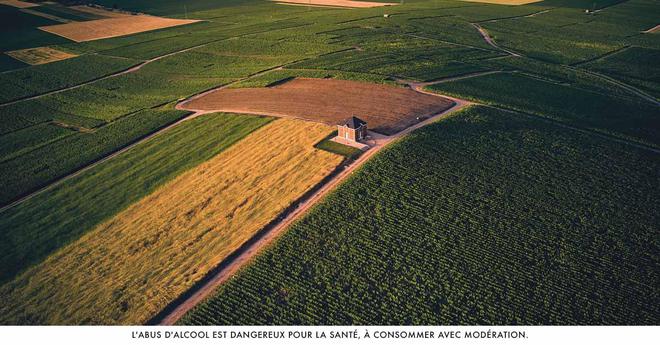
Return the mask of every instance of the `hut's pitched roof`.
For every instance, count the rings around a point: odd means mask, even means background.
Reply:
[[[352,129],[356,129],[366,124],[366,122],[354,116],[351,117],[343,121],[341,124],[342,125]]]

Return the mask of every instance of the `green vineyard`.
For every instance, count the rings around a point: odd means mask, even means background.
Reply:
[[[572,131],[535,119],[522,117],[483,107],[472,107],[450,118],[417,131],[373,159],[325,201],[295,225],[254,262],[218,289],[218,293],[183,317],[181,324],[649,324],[657,324],[660,310],[656,269],[660,262],[656,210],[660,202],[660,188],[657,177],[660,161],[656,155],[592,135]]]

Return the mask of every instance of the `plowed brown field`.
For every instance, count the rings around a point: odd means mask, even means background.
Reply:
[[[210,92],[183,104],[181,108],[197,111],[217,111],[266,115],[299,118],[331,124],[335,124],[353,115],[367,121],[369,128],[378,132],[390,135],[419,122],[419,118],[427,117],[450,108],[454,103],[446,98],[420,93],[409,89],[361,82],[329,79],[313,79],[299,78],[276,86],[264,88],[220,89]]]

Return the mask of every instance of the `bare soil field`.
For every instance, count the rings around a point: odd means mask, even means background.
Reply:
[[[6,52],[6,54],[16,59],[31,65],[37,65],[66,59],[76,57],[76,54],[61,51],[48,47],[37,47]]]
[[[42,324],[142,324],[204,276],[224,259],[332,172],[344,160],[341,156],[314,148],[315,144],[334,130],[323,124],[291,119],[278,119],[259,129],[213,158],[181,175],[57,252],[13,281],[0,287],[0,294],[6,297],[0,307],[0,325],[17,320],[32,320]]]
[[[424,94],[405,88],[361,82],[329,79],[316,79],[298,78],[275,86],[263,88],[219,89],[184,103],[181,108],[196,111],[218,111],[300,118],[330,124],[336,124],[342,120],[354,115],[364,119],[371,130],[385,134],[391,135],[419,122],[419,118],[426,118],[450,108],[455,102],[442,97]]]
[[[340,0],[270,0],[282,4],[294,4],[299,5],[320,6],[341,7],[358,8],[367,8],[387,6],[398,5],[394,3],[372,2],[364,1]]]
[[[39,6],[38,4],[27,2],[16,0],[0,0],[0,5],[5,5],[14,7],[19,8],[29,8]]]
[[[539,2],[543,0],[460,0],[462,1],[471,2],[486,3],[490,4],[511,5],[524,5]]]
[[[197,22],[199,20],[191,20],[175,19],[144,15],[123,15],[110,18],[46,26],[39,27],[41,30],[55,34],[77,42],[81,42],[95,40],[132,34],[159,29],[189,24]]]

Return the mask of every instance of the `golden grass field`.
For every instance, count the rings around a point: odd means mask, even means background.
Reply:
[[[197,22],[200,20],[190,20],[166,18],[147,15],[119,15],[114,17],[80,22],[76,22],[38,27],[42,30],[77,42],[81,42],[121,36],[159,29],[189,24]]]
[[[2,5],[6,5],[11,6],[18,8],[29,8],[39,6],[38,4],[16,0],[0,0],[0,4]]]
[[[319,6],[341,7],[362,8],[366,8],[386,6],[396,5],[396,3],[373,2],[363,1],[341,0],[270,0],[283,4],[291,4],[300,5]]]
[[[323,124],[291,119],[278,119],[259,129],[217,156],[185,173],[51,256],[46,260],[0,288],[3,302],[0,306],[0,324],[14,323],[69,324],[140,324],[146,322],[284,210],[335,169],[342,160],[340,156],[316,149],[312,146],[331,133],[333,128]]]
[[[17,50],[6,52],[6,54],[16,59],[31,65],[37,65],[66,59],[76,57],[76,54],[61,51],[48,47],[38,47],[36,48],[32,48]]]
[[[471,2],[486,3],[490,4],[511,5],[524,5],[539,2],[543,0],[460,0],[462,1]]]

